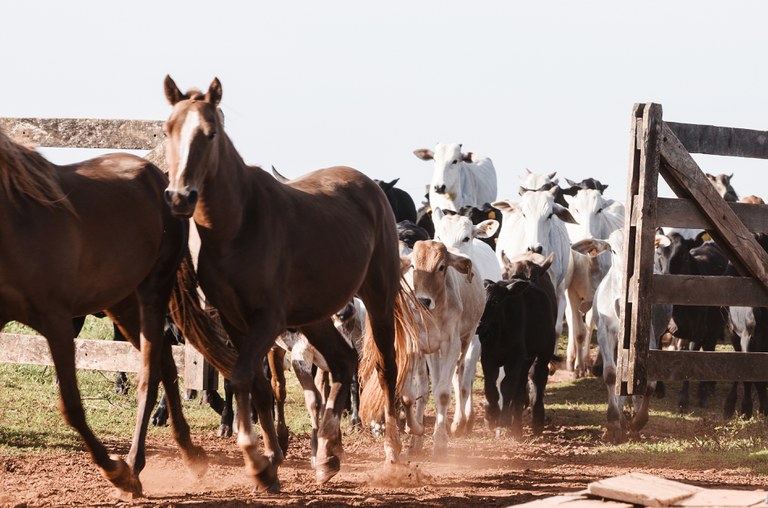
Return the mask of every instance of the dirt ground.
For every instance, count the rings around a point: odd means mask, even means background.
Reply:
[[[384,483],[382,442],[369,434],[358,433],[345,436],[347,459],[338,475],[325,485],[317,486],[309,462],[309,435],[292,435],[289,454],[280,470],[282,492],[278,494],[257,493],[244,474],[242,456],[233,438],[219,439],[213,429],[205,435],[195,434],[195,440],[208,452],[210,464],[207,474],[200,480],[192,478],[184,467],[169,436],[149,439],[147,467],[141,475],[146,497],[128,502],[117,498],[115,490],[101,476],[84,451],[52,450],[48,452],[9,457],[0,455],[0,506],[180,506],[201,507],[272,506],[283,507],[416,506],[465,507],[469,506],[502,507],[583,489],[589,482],[638,470],[652,474],[705,487],[754,488],[765,484],[765,477],[754,477],[735,469],[699,469],[671,464],[665,468],[648,468],[635,463],[612,463],[596,453],[600,439],[583,440],[583,432],[549,423],[541,439],[516,442],[504,436],[497,438],[483,429],[480,421],[471,437],[450,440],[448,459],[435,462],[428,453],[409,463],[407,474],[399,475],[403,482],[397,486]],[[127,442],[107,441],[108,448],[125,456],[128,447]],[[431,440],[425,438],[425,448],[431,446]]]

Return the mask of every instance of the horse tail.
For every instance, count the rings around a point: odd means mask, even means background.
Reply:
[[[237,352],[234,348],[218,316],[214,311],[210,313],[202,308],[197,291],[198,282],[190,251],[186,247],[181,263],[177,272],[169,308],[172,320],[180,329],[186,340],[205,357],[207,361],[226,377],[230,375],[237,359]]]
[[[394,345],[397,368],[396,392],[395,397],[399,398],[410,371],[412,357],[418,350],[416,319],[414,312],[418,305],[408,285],[401,278],[401,285],[396,297],[394,309],[394,317],[395,339]],[[383,359],[373,339],[373,335],[369,317],[367,315],[362,357],[360,364],[359,376],[363,388],[360,398],[360,417],[365,425],[383,421],[386,398],[376,367],[383,366]]]

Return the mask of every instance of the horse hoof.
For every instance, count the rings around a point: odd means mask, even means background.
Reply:
[[[280,486],[277,474],[277,468],[270,464],[270,465],[266,467],[256,474],[254,476],[258,492],[280,492]]]
[[[206,473],[209,467],[207,454],[204,449],[198,446],[193,446],[188,455],[183,458],[187,467],[197,478],[202,478]]]
[[[316,480],[318,484],[324,484],[334,476],[340,471],[340,461],[338,457],[331,457],[328,461],[322,464],[316,464]]]
[[[125,461],[115,455],[111,456],[114,466],[112,471],[103,470],[102,472],[106,479],[110,481],[114,486],[118,488],[121,493],[132,498],[139,498],[143,497],[143,491],[141,483],[138,476],[134,475],[130,467]]]
[[[278,432],[278,443],[282,451],[284,456],[286,456],[288,451],[289,443],[289,433],[287,427],[281,427]]]

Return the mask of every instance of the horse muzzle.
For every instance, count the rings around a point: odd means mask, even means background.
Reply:
[[[174,216],[188,218],[192,216],[194,212],[196,204],[198,200],[199,194],[197,190],[191,189],[183,192],[181,191],[166,189],[164,195],[166,202],[169,206]]]

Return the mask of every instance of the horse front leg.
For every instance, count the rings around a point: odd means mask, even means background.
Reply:
[[[67,316],[57,320],[52,320],[48,325],[39,325],[34,327],[46,337],[57,374],[59,389],[59,407],[65,421],[78,432],[90,454],[92,459],[101,470],[103,476],[122,492],[135,497],[142,497],[142,487],[137,475],[135,475],[128,464],[117,456],[110,456],[103,444],[93,433],[87,423],[77,382],[75,364],[75,350],[72,335],[71,317]]]
[[[202,478],[208,469],[208,460],[205,451],[200,447],[192,444],[190,428],[183,414],[178,384],[178,374],[172,351],[172,344],[166,340],[163,345],[161,375],[165,393],[164,397],[171,421],[173,436],[180,449],[181,455],[187,468],[198,478]]]
[[[278,468],[283,458],[282,452],[277,444],[277,437],[274,427],[272,411],[272,392],[263,368],[263,361],[274,340],[267,337],[274,336],[268,333],[268,322],[253,322],[249,329],[259,331],[239,339],[232,337],[241,347],[237,361],[230,375],[229,381],[237,404],[238,435],[237,442],[243,453],[246,473],[252,478],[258,490],[262,491],[279,492]],[[265,454],[259,453],[259,439],[255,431],[252,419],[252,399],[256,406],[259,420],[263,433]]]

